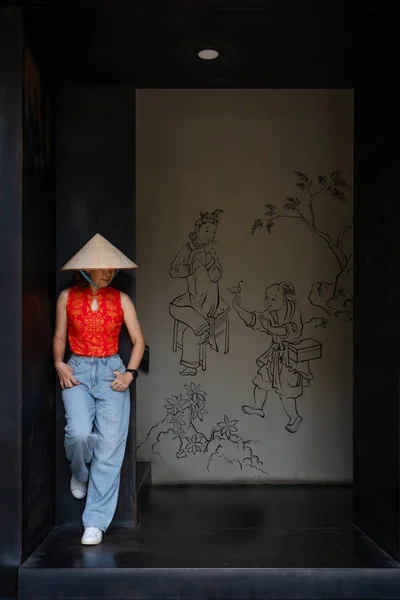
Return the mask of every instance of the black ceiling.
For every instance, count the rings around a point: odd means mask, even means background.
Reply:
[[[64,9],[59,7],[66,3],[52,1],[52,8],[26,8],[24,12],[27,31],[51,82],[90,83],[121,83],[140,87],[185,88],[208,87],[299,88],[334,88],[353,87],[355,76],[355,49],[356,21],[349,2],[319,3],[319,9],[311,9],[294,0],[287,2],[292,8],[282,8],[283,3],[254,1],[240,2],[233,0],[218,3],[185,1],[164,3],[151,2],[133,3],[126,9],[127,2],[115,1],[112,8],[87,8],[88,5],[109,5],[110,2],[80,2],[80,9]],[[197,56],[197,51],[206,46],[212,46],[221,53],[216,61],[201,61]],[[358,16],[357,27],[363,30],[362,19],[371,20],[371,15],[366,13]],[[380,13],[373,14],[375,25],[383,17]]]

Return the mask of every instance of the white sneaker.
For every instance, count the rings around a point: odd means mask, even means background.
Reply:
[[[103,532],[99,529],[95,527],[87,527],[83,535],[81,540],[81,544],[86,545],[94,545],[98,544],[102,542]]]
[[[82,499],[86,496],[87,492],[87,483],[84,483],[77,480],[73,474],[70,481],[70,489],[72,494],[74,498],[78,499]]]

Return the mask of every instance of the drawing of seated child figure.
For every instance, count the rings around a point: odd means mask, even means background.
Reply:
[[[293,284],[289,282],[274,283],[266,289],[264,301],[265,308],[263,312],[245,310],[241,305],[241,297],[237,292],[233,299],[232,305],[240,317],[247,326],[265,333],[272,337],[271,343],[267,350],[255,360],[259,370],[253,380],[254,388],[252,405],[243,405],[242,410],[247,414],[265,417],[264,408],[269,392],[275,391],[281,399],[283,408],[289,420],[285,427],[288,432],[296,433],[303,419],[298,411],[297,400],[302,394],[304,386],[309,386],[313,376],[310,371],[309,361],[297,362],[290,357],[290,347],[303,341],[303,326],[300,307],[297,301]]]

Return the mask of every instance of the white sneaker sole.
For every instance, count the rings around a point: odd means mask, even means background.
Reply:
[[[84,545],[97,545],[101,543],[102,542],[102,538],[100,539],[95,541],[81,540],[81,544]]]

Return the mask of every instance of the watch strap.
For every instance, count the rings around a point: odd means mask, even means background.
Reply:
[[[125,373],[126,372],[131,373],[133,377],[133,380],[137,379],[138,375],[138,371],[135,369],[126,369]]]

